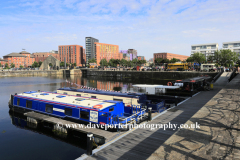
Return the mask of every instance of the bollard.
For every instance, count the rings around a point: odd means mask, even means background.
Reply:
[[[178,102],[177,96],[175,96],[175,106],[177,106]]]
[[[150,106],[148,109],[148,120],[151,121],[152,119],[152,113],[151,112],[152,108]]]
[[[87,155],[92,155],[92,146],[93,138],[93,134],[89,132],[87,135]]]

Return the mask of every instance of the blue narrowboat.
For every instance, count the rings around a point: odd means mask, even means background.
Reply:
[[[17,109],[22,110],[25,112],[32,111],[41,113],[61,118],[65,118],[78,120],[86,122],[90,122],[96,124],[109,125],[128,124],[138,122],[143,119],[146,109],[141,108],[141,106],[129,107],[125,106],[123,102],[119,101],[109,100],[102,100],[85,97],[66,95],[55,93],[35,91],[30,91],[28,92],[24,92],[19,94],[11,95],[9,103],[10,108],[16,111]],[[157,107],[164,108],[164,102],[160,106],[160,103]]]
[[[90,98],[94,98],[98,99],[107,100],[120,101],[124,103],[126,107],[127,106],[130,107],[139,105],[147,109],[151,106],[152,112],[160,112],[164,111],[165,107],[165,101],[160,99],[156,100],[150,100],[146,94],[142,93],[125,93],[113,91],[106,91],[94,89],[87,89],[81,88],[79,89],[71,88],[65,87],[67,88],[61,88],[57,90],[57,93],[68,95],[82,96]]]

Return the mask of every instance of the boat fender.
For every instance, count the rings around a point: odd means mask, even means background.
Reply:
[[[172,86],[172,83],[170,82],[167,83],[168,86]]]

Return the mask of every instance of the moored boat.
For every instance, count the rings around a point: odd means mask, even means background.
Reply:
[[[35,91],[31,91],[25,92],[19,94],[11,95],[9,103],[9,107],[15,111],[18,110],[24,112],[32,111],[49,115],[61,118],[65,118],[77,120],[94,123],[96,124],[109,125],[128,124],[141,121],[145,118],[143,118],[146,110],[140,106],[130,107],[125,106],[123,102],[119,101],[109,100],[102,100],[85,97],[66,95],[55,93]],[[159,107],[163,110],[165,109],[164,102]]]
[[[126,93],[110,91],[106,91],[94,89],[86,89],[82,88],[78,89],[74,88],[70,88],[66,87],[67,88],[61,88],[57,90],[57,93],[68,95],[82,96],[90,98],[94,98],[104,100],[110,100],[123,102],[125,105],[126,106],[130,107],[135,106],[142,106],[142,107],[147,109],[150,107],[151,107],[153,112],[162,112],[165,108],[165,101],[161,99],[156,99],[152,100],[148,99],[146,94],[142,93]]]

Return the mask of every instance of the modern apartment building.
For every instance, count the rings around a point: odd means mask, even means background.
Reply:
[[[77,45],[59,45],[58,48],[58,52],[60,59],[60,61],[64,61],[64,57],[66,59],[66,63],[76,63],[77,66],[84,66],[86,63],[85,55],[84,51],[83,46]]]
[[[93,58],[97,59],[96,58],[95,52],[96,54],[95,50],[95,46],[94,43],[97,42],[99,42],[99,40],[92,37],[85,37],[86,52],[86,60],[88,64],[88,60]]]
[[[198,52],[199,52],[205,55],[206,57],[206,59],[209,55],[213,55],[215,51],[217,51],[219,46],[218,43],[209,43],[207,44],[203,44],[191,45],[191,54]]]
[[[230,49],[232,51],[237,53],[238,55],[239,53],[239,59],[240,57],[240,41],[234,41],[232,42],[223,42],[223,49]]]
[[[100,61],[103,59],[106,59],[108,61],[113,58],[114,59],[119,59],[123,58],[122,53],[119,53],[119,46],[117,45],[101,43],[96,42],[94,43],[95,45],[95,53],[96,57],[97,65],[100,65]]]
[[[132,60],[137,58],[137,50],[133,49],[128,49],[128,54],[130,54],[130,60]]]
[[[43,62],[47,57],[51,55],[57,59],[60,60],[60,58],[58,52],[53,52],[49,51],[51,52],[37,52],[33,53],[34,58],[35,56],[35,61],[37,62],[41,62],[39,61]]]
[[[132,62],[132,60],[137,58],[137,50],[133,49],[130,49],[126,50],[120,50],[120,53],[123,53],[123,58],[127,60],[131,60]]]
[[[189,56],[182,55],[170,53],[164,52],[162,53],[154,53],[153,55],[154,59],[153,57],[153,61],[155,64],[155,59],[158,58],[167,59],[171,60],[173,58],[180,59],[182,62],[182,60],[186,60]]]
[[[3,56],[3,60],[4,59],[7,64],[8,62],[9,68],[11,64],[11,63],[15,64],[15,68],[20,68],[20,66],[26,67],[30,67],[33,63],[35,61],[35,57],[31,54],[29,52],[23,51],[19,53],[14,52],[7,55]]]

